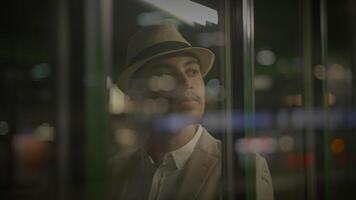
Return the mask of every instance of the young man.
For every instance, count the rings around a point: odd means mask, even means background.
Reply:
[[[154,26],[146,27],[134,35],[129,42],[127,67],[118,79],[118,85],[135,103],[137,109],[144,109],[148,105],[156,108],[142,114],[144,119],[141,125],[147,136],[143,147],[133,152],[118,156],[112,160],[113,173],[112,194],[113,199],[193,199],[207,200],[212,199],[221,199],[221,143],[214,138],[199,124],[205,110],[205,87],[203,79],[213,65],[214,55],[209,49],[198,47],[193,47],[182,37],[173,24],[165,24]],[[271,179],[266,161],[258,155],[256,160],[257,174],[257,186],[265,186],[260,192],[264,199],[273,199],[273,195]]]

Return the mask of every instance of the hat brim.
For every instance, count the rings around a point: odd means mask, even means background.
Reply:
[[[168,51],[160,53],[140,61],[136,62],[129,66],[127,66],[126,70],[123,71],[119,77],[117,83],[118,87],[124,92],[126,93],[127,91],[127,85],[129,81],[137,70],[138,70],[149,61],[158,57],[170,54],[185,52],[193,54],[199,60],[200,68],[203,77],[209,72],[213,64],[215,56],[213,52],[210,50],[206,48],[198,47],[186,47],[188,48],[183,48],[176,50]]]

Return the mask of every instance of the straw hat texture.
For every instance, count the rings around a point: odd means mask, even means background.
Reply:
[[[119,76],[117,84],[122,91],[126,92],[129,81],[137,70],[138,70],[149,61],[155,58],[166,55],[176,53],[181,53],[185,52],[194,55],[199,61],[202,75],[204,76],[208,73],[212,66],[214,61],[214,53],[206,48],[198,47],[194,47],[187,41],[183,37],[178,31],[173,23],[166,23],[164,24],[144,27],[131,37],[128,43],[127,56],[125,68],[123,72]]]

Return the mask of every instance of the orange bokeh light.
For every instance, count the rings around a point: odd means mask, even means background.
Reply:
[[[343,139],[339,138],[332,140],[331,145],[331,151],[336,154],[338,154],[344,151],[345,147],[345,144]]]

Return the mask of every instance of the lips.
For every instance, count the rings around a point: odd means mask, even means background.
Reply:
[[[186,97],[180,98],[177,100],[181,102],[185,102],[188,101],[186,102],[193,101],[198,101],[198,98],[195,96],[184,96]]]
[[[193,101],[200,102],[200,97],[196,94],[192,92],[188,92],[190,93],[186,93],[180,96],[177,96],[176,98],[178,102],[186,102]]]
[[[185,95],[176,99],[175,99],[174,103],[177,107],[185,110],[186,109],[190,109],[194,108],[199,104],[200,100],[199,96],[190,94],[189,95]]]

